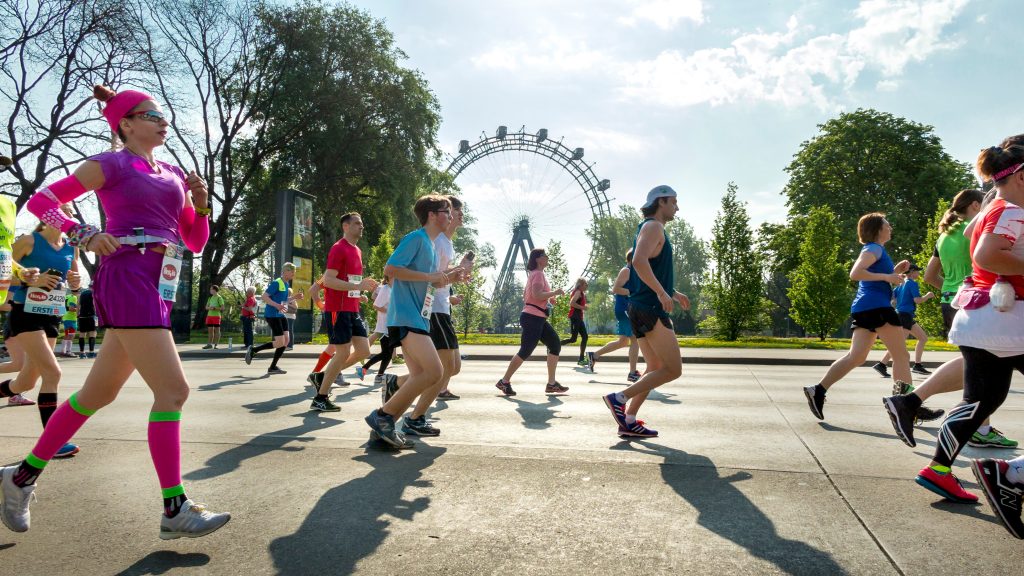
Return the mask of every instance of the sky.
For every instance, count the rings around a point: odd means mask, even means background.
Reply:
[[[1024,21],[1024,3],[1016,0],[929,0],[797,1],[623,0],[482,2],[426,0],[362,0],[353,3],[385,22],[408,59],[405,64],[421,71],[441,105],[439,143],[447,155],[456,155],[460,139],[476,142],[482,133],[493,134],[499,124],[533,133],[542,128],[571,148],[582,147],[597,176],[611,180],[612,205],[640,206],[651,187],[667,183],[679,193],[680,214],[707,240],[726,185],[735,181],[754,224],[785,220],[784,170],[803,142],[817,134],[817,125],[844,111],[870,107],[931,126],[955,159],[972,162],[979,149],[1024,130],[1024,112],[1020,107],[1019,27]],[[518,206],[501,206],[494,195],[536,185],[547,161],[528,155],[474,164],[457,180],[472,211],[489,222],[480,232],[503,257],[509,243],[508,220],[541,204],[532,200]],[[589,212],[580,193],[550,175],[552,192],[568,195],[568,206],[544,214],[556,223],[538,231],[540,244],[555,238],[567,243],[574,274],[581,269],[588,243],[581,239]]]

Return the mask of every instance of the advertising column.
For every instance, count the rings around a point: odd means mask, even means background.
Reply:
[[[292,189],[278,191],[277,198],[277,226],[275,248],[275,270],[279,275],[284,262],[292,262],[296,267],[295,276],[292,283],[292,289],[297,292],[302,289],[305,297],[298,301],[298,309],[294,329],[296,343],[305,343],[311,341],[313,329],[313,309],[310,288],[315,277],[313,245],[313,196]]]

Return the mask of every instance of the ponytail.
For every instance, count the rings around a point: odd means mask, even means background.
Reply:
[[[938,228],[940,233],[945,233],[966,219],[966,211],[975,202],[981,203],[984,198],[984,193],[979,190],[973,189],[966,189],[958,193],[954,199],[950,208],[946,210],[941,220]]]

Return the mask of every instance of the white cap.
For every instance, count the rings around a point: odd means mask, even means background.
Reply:
[[[675,191],[670,186],[664,185],[659,185],[649,191],[646,202],[642,207],[644,209],[650,208],[656,203],[659,198],[668,197],[676,197],[677,195]]]

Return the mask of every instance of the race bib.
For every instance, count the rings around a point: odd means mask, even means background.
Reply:
[[[182,255],[185,249],[179,244],[166,244],[164,256],[160,271],[158,288],[163,300],[171,301],[175,301],[182,265]]]
[[[61,317],[66,313],[66,300],[67,292],[64,283],[60,283],[56,288],[48,291],[39,287],[31,287],[27,289],[24,310],[27,313]]]
[[[421,316],[425,319],[429,319],[431,315],[433,302],[436,289],[433,285],[428,285],[428,286],[423,306],[421,309]]]
[[[362,275],[350,274],[348,276],[348,282],[353,283],[360,283],[363,279]],[[346,295],[351,298],[360,298],[361,294],[361,290],[349,290]]]
[[[10,287],[13,274],[13,262],[12,251],[8,249],[0,249],[0,291],[8,291]]]

